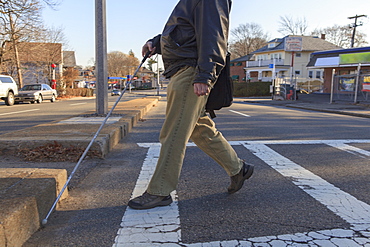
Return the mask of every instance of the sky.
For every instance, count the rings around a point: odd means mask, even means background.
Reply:
[[[308,32],[312,31],[316,28],[323,28],[335,25],[348,25],[355,22],[347,18],[357,15],[368,15],[357,20],[363,22],[363,26],[358,26],[357,30],[366,34],[370,47],[370,0],[354,0],[347,2],[335,0],[312,0],[308,1],[276,0],[253,1],[249,0],[233,0],[230,22],[230,29],[237,28],[240,24],[253,23],[258,23],[270,39],[284,37],[278,32],[280,16],[288,16],[295,19],[304,17],[308,24]],[[178,0],[106,0],[107,13],[107,52],[120,51],[127,54],[131,49],[140,60],[141,58],[141,47],[148,39],[160,33],[163,29],[164,25]],[[77,64],[85,67],[93,64],[95,60],[95,0],[60,0],[60,5],[54,10],[48,7],[43,10],[43,18],[46,25],[50,27],[62,28],[69,45],[62,49],[75,51]]]

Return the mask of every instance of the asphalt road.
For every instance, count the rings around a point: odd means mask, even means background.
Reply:
[[[341,209],[329,203],[350,194],[355,209],[358,201],[370,204],[370,186],[368,179],[370,173],[369,160],[370,144],[369,119],[274,106],[249,104],[238,100],[232,106],[219,112],[215,121],[219,129],[232,144],[240,157],[255,165],[255,174],[238,193],[231,195],[226,194],[229,179],[224,171],[213,161],[193,145],[188,147],[177,192],[179,202],[167,210],[177,210],[179,215],[179,227],[181,231],[181,242],[185,244],[240,240],[252,238],[335,229],[348,229],[354,223],[341,213]],[[158,134],[164,118],[165,105],[164,98],[127,137],[119,143],[106,159],[97,161],[95,168],[70,192],[70,196],[63,204],[62,208],[52,214],[46,227],[35,234],[24,246],[113,246],[116,238],[123,234],[122,229],[130,211],[125,208],[135,187],[142,167],[157,155],[155,149],[158,144]],[[323,184],[324,190],[316,189],[316,184]],[[129,243],[121,246],[134,246]],[[340,140],[347,140],[348,145]],[[311,194],[314,190],[319,194]],[[140,228],[138,223],[136,231]]]
[[[12,106],[6,106],[4,102],[0,100],[0,135],[9,132],[53,121],[57,121],[87,112],[87,111],[96,110],[96,102],[95,97],[75,97],[77,98],[65,99],[58,99],[56,102],[44,101],[40,104],[34,103],[36,104],[26,103],[16,104]],[[131,100],[132,98],[140,96],[137,94],[131,94],[127,93],[122,97],[121,101]],[[108,98],[108,107],[114,104],[118,97],[109,95]]]

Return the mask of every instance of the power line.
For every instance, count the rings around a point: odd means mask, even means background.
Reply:
[[[367,17],[367,15],[359,15],[355,14],[357,15],[350,17],[347,18],[350,19],[355,19],[355,24],[354,22],[350,28],[354,27],[351,40],[351,48],[355,47],[354,46],[354,42],[356,30],[357,25],[358,26],[362,26],[363,24],[362,22],[358,24],[357,23],[357,19],[363,17]]]

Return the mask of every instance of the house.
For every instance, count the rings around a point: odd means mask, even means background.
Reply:
[[[251,60],[253,54],[249,54],[249,55],[244,56],[230,61],[230,73],[234,82],[244,82],[248,80],[250,78],[246,78],[245,68],[246,66],[247,61]]]
[[[146,68],[142,67],[139,70],[138,75],[137,73],[138,78],[133,78],[134,80],[132,84],[137,88],[149,88],[153,87],[153,81],[155,74],[154,72]]]
[[[23,84],[40,83],[45,83],[50,85],[54,72],[57,79],[62,78],[63,58],[62,44],[58,43],[27,42],[22,42],[17,44],[18,55],[22,70]],[[7,42],[4,49],[4,55],[3,60],[6,61],[3,67],[3,73],[12,74],[14,63],[15,65],[13,48],[11,43]]]
[[[323,80],[323,69],[315,68],[307,69],[306,65],[310,59],[310,54],[317,51],[338,49],[341,48],[325,40],[325,34],[320,38],[316,36],[302,36],[290,35],[283,38],[277,38],[269,41],[267,45],[253,52],[251,57],[246,61],[245,68],[245,78],[250,81],[271,81],[276,78],[278,85],[283,83],[296,85],[297,84],[307,83],[307,81],[319,81],[321,84]],[[287,42],[292,39],[300,40],[299,44],[300,48],[299,51],[291,51],[287,48],[289,43]],[[236,76],[238,74],[232,74],[232,76]]]
[[[369,94],[370,92],[370,47],[361,47],[359,48],[341,49],[316,52],[312,53],[311,58],[307,66],[310,69],[324,69],[323,93],[330,93],[338,99],[344,99],[346,98],[355,101],[366,100],[370,100]]]

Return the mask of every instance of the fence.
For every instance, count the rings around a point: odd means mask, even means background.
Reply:
[[[350,101],[354,103],[364,102],[369,103],[370,101],[370,74],[363,74],[359,75],[353,74],[348,75],[335,75],[332,80],[332,84],[331,101]]]
[[[274,86],[270,93],[273,93],[273,97],[277,99],[296,99],[298,98],[297,93],[299,92],[303,93],[322,92],[323,90],[323,80],[319,79],[311,80],[313,79],[301,78],[293,78],[292,82],[290,78],[287,77],[283,78],[276,78],[274,83],[273,84]]]

